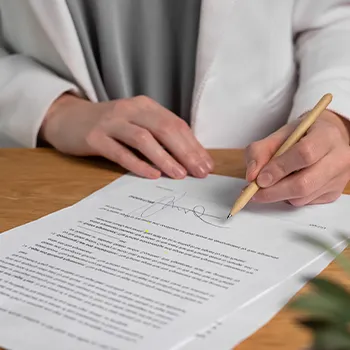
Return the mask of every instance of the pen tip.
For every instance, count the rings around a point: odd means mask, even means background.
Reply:
[[[233,216],[230,214],[228,214],[227,219],[231,218]]]

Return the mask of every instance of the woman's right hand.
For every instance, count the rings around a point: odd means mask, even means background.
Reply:
[[[69,94],[64,94],[53,103],[44,120],[39,133],[40,138],[52,145],[56,149],[64,153],[79,156],[102,156],[118,164],[139,176],[154,179],[159,177],[162,172],[172,178],[179,179],[183,178],[188,174],[201,178],[206,177],[213,169],[213,161],[207,152],[196,139],[187,123],[151,99],[144,96],[99,103],[93,103]],[[138,157],[132,150],[138,150],[152,163],[161,170],[160,171]]]

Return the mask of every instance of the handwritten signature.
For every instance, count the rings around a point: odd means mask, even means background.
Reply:
[[[151,217],[157,213],[166,209],[171,209],[176,210],[185,214],[192,214],[204,223],[216,227],[221,228],[225,228],[225,227],[211,223],[209,218],[220,220],[220,218],[206,213],[206,208],[202,205],[196,205],[192,208],[188,208],[184,207],[178,205],[181,200],[185,197],[187,193],[186,192],[181,195],[177,197],[173,195],[163,197],[159,199],[154,201],[150,204],[143,205],[142,207],[136,209],[129,214],[134,214],[138,213],[139,217],[146,218]]]

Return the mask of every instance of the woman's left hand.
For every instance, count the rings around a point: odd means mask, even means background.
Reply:
[[[341,194],[350,178],[350,122],[327,110],[317,120],[302,139],[281,156],[271,159],[273,155],[296,127],[300,120],[290,123],[264,139],[253,143],[246,149],[247,178],[249,182],[256,180],[261,188],[253,198],[253,202],[268,203],[282,201],[286,201],[295,206],[301,206],[309,204],[321,204],[335,201]]]

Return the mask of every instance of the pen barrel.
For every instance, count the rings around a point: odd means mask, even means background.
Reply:
[[[332,100],[332,94],[325,94],[310,112],[306,116],[301,122],[295,130],[287,139],[273,157],[273,158],[281,155],[285,152],[301,139],[307,131],[312,125],[323,111],[325,110]]]
[[[256,182],[257,181],[252,181],[247,187],[244,191],[244,193],[238,199],[234,205],[231,211],[231,216],[235,215],[237,213],[245,207],[245,206],[249,201],[255,194],[259,189],[259,187]]]

